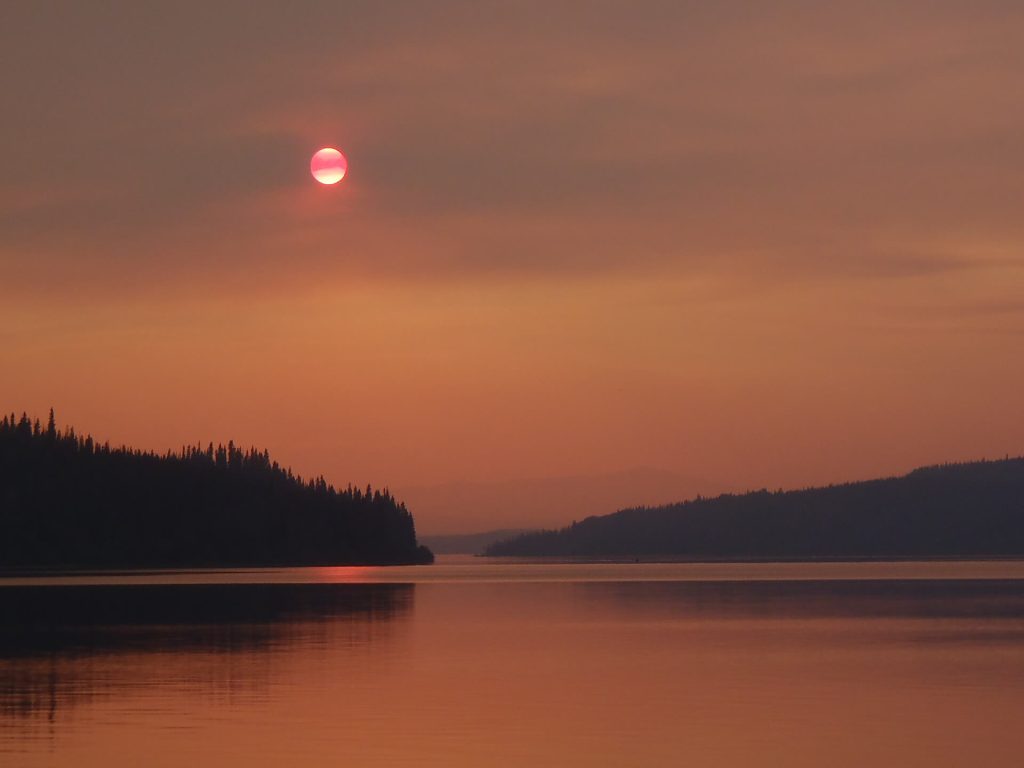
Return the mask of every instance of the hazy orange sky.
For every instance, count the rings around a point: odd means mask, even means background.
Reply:
[[[564,521],[581,515],[562,483],[530,514],[488,507],[510,480],[623,478],[605,506],[751,487],[786,487],[900,472],[923,463],[1024,453],[1024,6],[1017,2],[793,3],[579,2],[495,3],[471,1],[421,3],[15,3],[0,10],[0,171],[0,410],[46,414],[103,438],[160,450],[190,442],[229,439],[268,448],[281,462],[339,483],[387,485],[409,500],[422,532]],[[337,188],[321,188],[308,176],[309,157],[324,144],[343,148],[350,174]],[[484,490],[471,507],[439,504],[437,487],[467,481]]]

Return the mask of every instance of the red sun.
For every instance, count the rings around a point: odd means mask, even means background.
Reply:
[[[346,176],[348,165],[346,157],[338,150],[328,146],[317,151],[313,156],[310,163],[310,171],[315,180],[324,185],[335,185]]]

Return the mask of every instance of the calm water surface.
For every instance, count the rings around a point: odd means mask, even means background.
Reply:
[[[0,765],[7,766],[526,766],[1020,766],[1024,747],[1024,563],[648,564],[499,563],[453,556],[432,567],[299,569],[111,574],[0,579]]]

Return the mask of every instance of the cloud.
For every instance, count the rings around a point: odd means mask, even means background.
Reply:
[[[810,4],[596,3],[305,3],[286,12],[277,3],[97,5],[20,6],[6,13],[1,42],[16,65],[0,73],[0,91],[13,116],[0,127],[0,273],[8,290],[194,290],[197,283],[232,285],[359,277],[390,280],[530,275],[550,279],[609,271],[749,274],[764,279],[803,274],[884,277],[957,269],[972,261],[974,240],[1019,246],[1024,234],[1017,203],[1024,192],[1024,104],[1012,96],[1022,84],[1024,14],[1011,3]],[[345,147],[353,166],[332,207],[311,194],[307,158],[323,142]],[[950,255],[945,241],[967,244]]]

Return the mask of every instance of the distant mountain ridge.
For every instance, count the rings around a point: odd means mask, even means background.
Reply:
[[[69,429],[57,430],[52,409],[48,425],[11,415],[0,418],[0,568],[125,568],[428,563],[434,558],[428,548],[418,545],[412,514],[386,490],[349,488],[337,490],[321,477],[304,480],[271,460],[267,451],[243,450],[235,446],[190,446],[161,455],[129,448],[102,445]]]
[[[731,485],[719,481],[647,467],[635,467],[615,472],[546,477],[524,477],[495,481],[461,481],[429,486],[405,486],[400,489],[402,497],[416,512],[418,528],[432,536],[496,529],[540,530],[565,525],[584,516],[614,512],[627,506],[664,504],[700,493],[719,493],[736,489]]]
[[[656,507],[629,508],[609,515],[591,517],[562,529],[531,533],[492,544],[484,553],[493,556],[675,557],[725,559],[784,559],[906,557],[1024,557],[1024,457],[922,467],[903,476],[793,491],[756,491],[740,495],[728,494]]]
[[[514,537],[531,531],[531,529],[501,529],[476,533],[456,534],[423,535],[419,539],[436,554],[463,554],[478,555],[483,553],[492,543]]]

